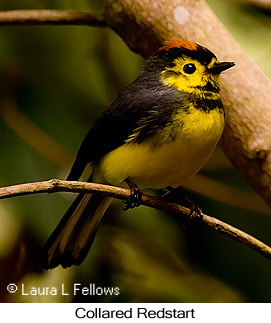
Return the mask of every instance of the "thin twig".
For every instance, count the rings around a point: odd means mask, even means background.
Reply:
[[[102,13],[98,13],[79,11],[57,10],[12,10],[8,11],[0,11],[0,26],[7,25],[74,25],[97,26],[106,27],[106,23]]]
[[[41,193],[50,193],[62,191],[69,192],[77,192],[92,193],[94,192],[106,196],[108,196],[123,200],[127,199],[130,195],[130,190],[122,188],[106,185],[94,183],[71,181],[67,181],[54,179],[46,181],[22,184],[0,188],[0,199],[9,198],[17,196],[27,195]],[[218,232],[222,233],[243,244],[249,247],[265,257],[271,260],[271,248],[262,242],[250,235],[228,224],[210,216],[204,214],[201,223]],[[180,205],[162,199],[143,194],[142,198],[142,205],[179,215],[183,219],[190,215],[191,210]]]

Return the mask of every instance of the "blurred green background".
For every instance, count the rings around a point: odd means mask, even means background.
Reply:
[[[0,302],[238,302],[271,302],[271,262],[246,247],[204,227],[191,228],[184,230],[177,217],[143,207],[123,212],[121,202],[115,201],[104,219],[93,246],[85,262],[80,266],[65,270],[60,268],[41,273],[35,268],[42,245],[74,198],[74,194],[47,194],[0,200]],[[0,186],[57,178],[65,178],[82,139],[97,117],[107,107],[122,88],[135,78],[145,60],[133,53],[113,31],[107,29],[70,26],[8,26],[0,27],[0,133],[1,139]],[[233,167],[219,148],[197,178],[186,184],[186,195],[202,208],[205,213],[219,218],[257,237],[270,245],[271,219],[270,212]],[[209,0],[208,2],[221,21],[268,77],[271,77],[271,13],[238,2],[226,0]],[[121,294],[109,296],[23,296],[6,293],[7,283],[25,284],[26,288],[34,286],[58,286],[62,283],[71,291],[73,284],[119,287]],[[0,0],[0,10],[17,9],[55,9],[98,10],[103,8],[100,0]]]

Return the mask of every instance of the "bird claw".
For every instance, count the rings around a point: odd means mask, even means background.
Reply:
[[[137,185],[130,180],[128,179],[127,178],[126,182],[129,186],[131,193],[130,192],[130,197],[126,200],[124,202],[125,206],[124,204],[123,210],[127,211],[126,210],[140,206],[142,202],[142,196],[143,192],[139,189]]]
[[[186,229],[190,227],[190,226],[198,223],[202,221],[203,217],[203,212],[197,205],[190,201],[189,200],[190,205],[189,207],[190,211],[189,215],[185,217],[185,221],[184,219],[183,224],[184,229]]]
[[[184,219],[182,222],[183,227],[186,229],[192,225],[196,224],[201,222],[203,218],[203,213],[201,209],[193,202],[182,194],[178,188],[176,189],[170,188],[172,187],[168,187],[167,186],[165,194],[161,197],[167,198],[166,199],[175,203],[180,203],[179,198],[180,198],[184,201],[184,206],[186,206],[190,209],[190,213],[184,217]]]

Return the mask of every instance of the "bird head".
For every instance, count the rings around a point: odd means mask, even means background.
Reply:
[[[164,84],[172,87],[180,91],[198,94],[202,94],[202,91],[207,92],[219,92],[220,78],[219,79],[220,73],[235,65],[233,62],[219,62],[216,57],[210,50],[195,43],[184,40],[177,39],[173,39],[165,42],[163,46],[159,50],[156,55],[159,60],[163,62],[162,65],[161,79]]]

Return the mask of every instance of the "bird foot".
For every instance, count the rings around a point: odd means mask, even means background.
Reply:
[[[202,221],[203,217],[203,212],[197,205],[190,201],[189,200],[190,204],[190,207],[189,205],[190,212],[188,216],[184,218],[183,225],[184,229],[187,229],[192,226],[197,224]]]
[[[126,179],[125,181],[128,185],[131,191],[130,196],[127,200],[124,201],[124,205],[125,204],[123,208],[125,211],[131,208],[134,208],[140,206],[142,202],[142,196],[143,192],[139,189],[137,185],[129,179]]]
[[[180,203],[179,199],[182,199],[185,206],[186,206],[190,209],[190,213],[186,216],[182,222],[184,228],[186,229],[201,222],[203,217],[203,213],[201,209],[193,202],[181,193],[179,189],[174,189],[170,187],[166,187],[166,192],[162,197],[166,198],[168,200],[179,204]]]

